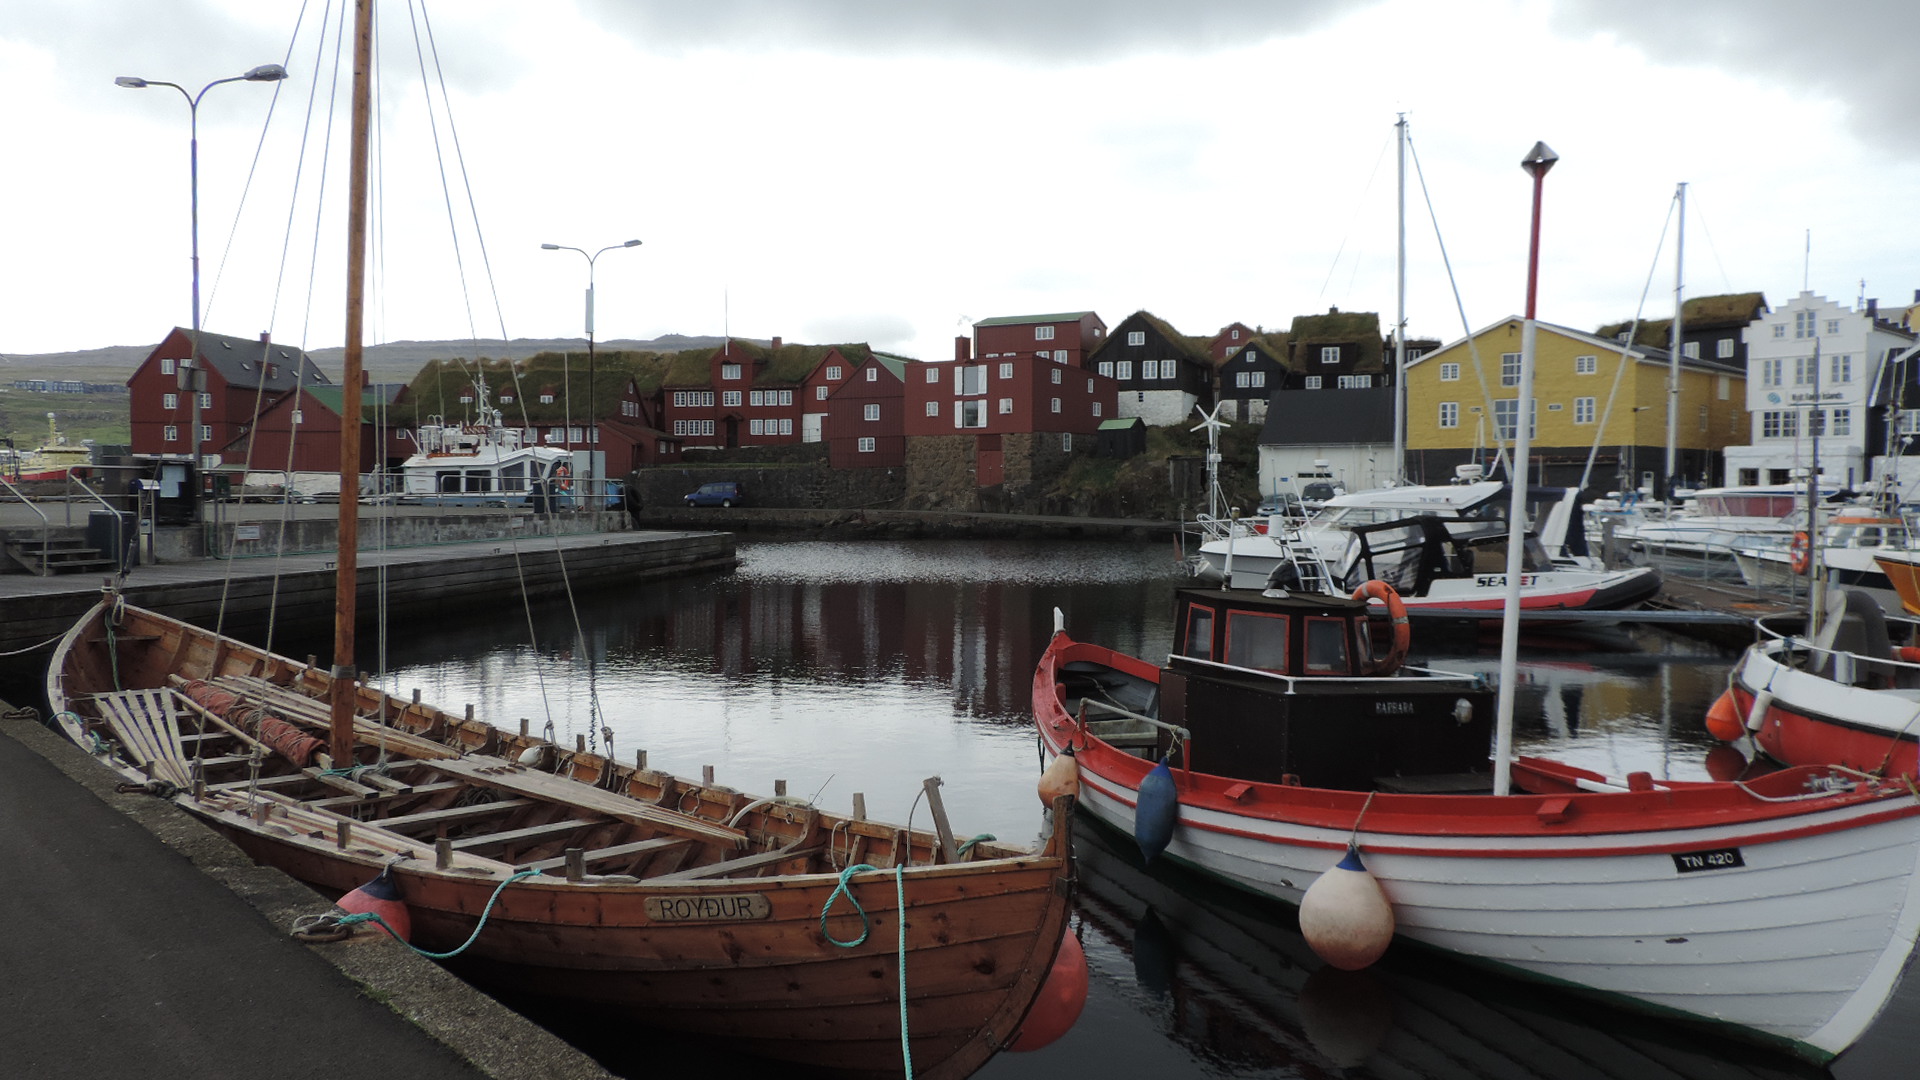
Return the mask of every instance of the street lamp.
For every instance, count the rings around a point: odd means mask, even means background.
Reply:
[[[589,347],[588,422],[588,447],[590,472],[595,474],[588,477],[587,490],[590,506],[598,514],[600,500],[596,497],[593,486],[595,480],[604,481],[591,466],[592,454],[597,443],[597,416],[594,410],[594,265],[599,255],[611,250],[641,246],[642,240],[634,239],[622,243],[604,247],[590,254],[581,248],[549,243],[541,244],[542,250],[567,250],[579,253],[586,259],[589,269],[589,282],[585,297],[585,330]]]
[[[192,337],[189,356],[181,373],[192,400],[192,427],[191,438],[192,456],[196,473],[200,466],[201,446],[200,378],[197,365],[201,315],[199,272],[197,185],[197,109],[201,100],[212,87],[236,81],[277,82],[289,77],[286,69],[280,63],[256,66],[239,76],[215,80],[207,84],[195,95],[176,83],[126,76],[116,77],[115,84],[123,88],[171,87],[181,92],[190,109],[190,171],[192,302]],[[196,519],[200,511],[196,500]]]

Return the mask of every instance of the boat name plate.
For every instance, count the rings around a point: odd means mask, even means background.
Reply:
[[[1508,582],[1505,574],[1484,574],[1474,577],[1475,585],[1479,588],[1504,588]],[[1536,584],[1538,580],[1538,575],[1530,574],[1523,574],[1520,579],[1522,587],[1527,587]]]
[[[1677,872],[1682,873],[1736,868],[1745,866],[1740,850],[1736,848],[1723,848],[1696,852],[1673,853],[1672,856]]]
[[[648,918],[657,921],[743,921],[767,919],[771,914],[771,905],[766,896],[760,893],[705,895],[677,897],[650,897],[645,900],[645,910]]]
[[[1375,701],[1374,710],[1377,715],[1412,715],[1415,711],[1414,704],[1410,701]]]

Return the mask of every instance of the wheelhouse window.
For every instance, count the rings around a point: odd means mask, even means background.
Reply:
[[[1198,659],[1211,660],[1214,619],[1214,612],[1212,608],[1192,604],[1188,610],[1188,620],[1182,650],[1184,655]]]
[[[1282,673],[1287,672],[1288,620],[1284,615],[1245,611],[1235,611],[1228,614],[1225,662],[1237,666]]]
[[[1349,674],[1351,669],[1348,657],[1346,621],[1338,618],[1309,616],[1305,620],[1304,632],[1305,654],[1304,667],[1308,674]]]

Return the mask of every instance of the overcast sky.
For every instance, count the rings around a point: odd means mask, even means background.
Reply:
[[[1280,3],[1275,0],[575,0],[383,6],[375,297],[368,340],[581,336],[587,260],[541,242],[595,249],[641,238],[596,262],[599,339],[722,333],[805,342],[856,341],[926,359],[945,359],[970,318],[1094,309],[1111,325],[1143,307],[1194,335],[1237,321],[1274,327],[1329,307],[1395,313],[1394,116],[1405,111],[1428,193],[1409,167],[1407,305],[1410,335],[1454,339],[1462,325],[1425,201],[1430,196],[1469,323],[1479,326],[1523,308],[1530,184],[1517,162],[1540,139],[1562,155],[1545,188],[1540,317],[1581,328],[1633,316],[1652,275],[1647,318],[1672,311],[1673,231],[1659,250],[1676,183],[1689,182],[1685,292],[1761,291],[1777,306],[1807,287],[1836,300],[1905,303],[1920,286],[1913,177],[1920,152],[1903,5],[1842,0],[1812,10],[1780,0],[1494,0]],[[345,90],[324,0],[0,0],[0,136],[0,354],[152,343],[191,318],[187,104],[176,90],[116,88],[119,74],[200,86],[266,62],[285,62],[288,82],[215,86],[200,105],[201,280],[206,329],[324,348],[341,343]]]

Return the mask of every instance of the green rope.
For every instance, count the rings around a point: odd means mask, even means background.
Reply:
[[[965,857],[968,853],[977,843],[994,841],[998,838],[993,834],[979,834],[965,841],[958,846],[956,853],[958,857]]]
[[[865,942],[870,930],[865,911],[847,887],[851,875],[864,871],[879,872],[877,868],[866,863],[847,867],[841,874],[836,888],[823,907],[821,915],[821,932],[828,941],[841,948],[854,948]],[[896,920],[898,925],[897,966],[899,977],[900,1026],[905,1078],[912,1080],[913,1074],[907,1006],[906,957],[906,926],[904,892],[904,865],[896,865]],[[862,919],[862,931],[856,939],[847,942],[837,939],[827,929],[827,916],[837,898],[844,893]],[[993,838],[984,834],[968,842],[969,847],[976,840]]]
[[[345,915],[335,924],[344,927],[366,922],[374,922],[384,929],[395,939],[425,958],[437,960],[448,959],[459,955],[468,949],[477,939],[487,923],[492,909],[506,886],[520,879],[539,875],[541,871],[525,870],[514,874],[501,882],[490,898],[475,929],[466,941],[452,950],[445,952],[433,952],[421,949],[402,938],[379,914],[370,912]]]

